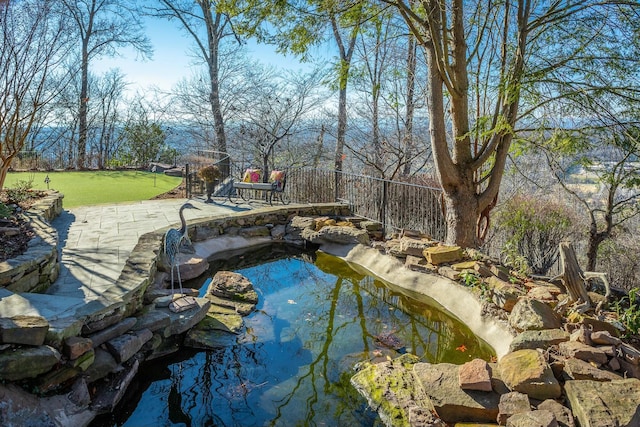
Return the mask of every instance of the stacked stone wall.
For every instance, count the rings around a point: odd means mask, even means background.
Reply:
[[[19,256],[0,263],[0,286],[14,293],[22,293],[26,292],[37,293],[43,292],[57,279],[60,269],[57,248],[57,232],[49,223],[62,212],[63,194],[51,191],[24,214],[28,219],[36,236],[29,242],[27,251]]]

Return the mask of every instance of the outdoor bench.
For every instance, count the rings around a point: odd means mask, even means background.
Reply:
[[[234,203],[234,198],[239,198],[246,202],[250,201],[256,193],[263,193],[267,201],[272,205],[275,196],[281,203],[286,205],[290,203],[289,197],[285,194],[286,178],[286,171],[273,170],[270,175],[269,182],[260,182],[260,171],[256,169],[246,169],[242,181],[233,181],[228,194],[228,199]]]

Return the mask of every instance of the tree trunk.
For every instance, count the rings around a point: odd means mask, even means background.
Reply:
[[[445,243],[449,245],[456,245],[465,248],[474,248],[478,246],[477,237],[477,219],[480,214],[476,197],[473,188],[465,190],[457,187],[454,191],[446,190],[443,193],[446,227],[447,227]]]
[[[340,53],[339,86],[338,123],[336,142],[336,146],[334,162],[334,167],[336,171],[342,171],[343,167],[343,159],[347,125],[347,86],[351,62],[358,32],[357,24],[351,31],[347,46],[344,45],[340,33],[338,21],[336,17],[332,15],[331,22],[334,38],[338,46]]]
[[[414,155],[413,126],[415,107],[414,97],[415,91],[415,75],[417,62],[416,57],[417,50],[414,36],[409,33],[408,40],[407,63],[407,100],[405,116],[405,130],[404,141],[405,161],[403,171],[404,176],[410,175],[412,167],[412,159]]]
[[[210,82],[210,92],[209,99],[214,121],[214,127],[216,138],[216,150],[220,152],[220,156],[224,157],[219,165],[223,175],[229,175],[230,162],[229,157],[225,157],[227,151],[226,136],[221,104],[220,99],[219,64],[219,51],[221,34],[224,24],[221,20],[221,16],[212,6],[211,2],[199,1],[206,27],[208,44],[208,51],[206,56]]]
[[[81,76],[81,86],[79,112],[79,123],[78,142],[77,146],[78,154],[76,166],[77,169],[84,169],[86,165],[86,151],[87,145],[88,123],[87,119],[88,111],[89,94],[88,93],[88,64],[89,60],[88,55],[88,34],[86,39],[84,39],[82,45]]]
[[[335,154],[334,165],[335,170],[340,171],[343,169],[343,158],[347,124],[347,108],[346,104],[347,96],[347,79],[345,78],[343,83],[341,77],[341,87],[339,91],[338,118],[338,123]],[[344,89],[342,86],[344,83]]]
[[[320,160],[322,156],[324,141],[325,128],[324,123],[321,127],[320,133],[317,139],[316,150],[313,160],[313,167],[317,169],[320,165]]]
[[[559,244],[561,263],[561,277],[572,301],[580,303],[586,303],[587,308],[591,306],[591,302],[585,287],[584,274],[578,263],[575,253],[575,251],[571,243],[564,242]]]

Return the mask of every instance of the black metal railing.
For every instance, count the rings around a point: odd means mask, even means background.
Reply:
[[[304,203],[322,203],[339,201],[349,204],[354,215],[380,222],[387,232],[395,230],[406,229],[419,230],[438,240],[444,240],[446,230],[444,218],[441,207],[441,199],[442,191],[438,188],[381,179],[374,177],[338,171],[304,168],[291,170],[287,182],[287,195],[293,202]]]
[[[343,202],[348,204],[353,214],[357,216],[382,223],[386,232],[403,229],[419,230],[437,240],[445,240],[445,222],[441,207],[442,190],[438,188],[408,183],[381,179],[369,176],[338,171],[309,168],[287,169],[287,183],[284,192],[293,203],[324,203]],[[204,187],[197,175],[198,169],[209,164],[217,164],[210,156],[207,161],[197,165],[186,165],[188,196],[204,193]],[[229,161],[227,156],[229,174],[220,178],[221,187],[229,178],[240,180],[247,165]]]
[[[196,194],[202,194],[206,191],[205,184],[197,175],[199,170],[204,167],[211,165],[215,165],[219,167],[221,175],[219,182],[224,183],[231,177],[235,176],[236,172],[233,168],[233,164],[228,154],[223,152],[212,150],[197,150],[190,157],[189,162],[185,166],[185,183],[186,197],[189,198]]]

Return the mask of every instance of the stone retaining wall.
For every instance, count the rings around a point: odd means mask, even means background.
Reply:
[[[105,308],[95,307],[91,314],[87,306],[82,318],[76,318],[73,325],[49,325],[45,319],[37,316],[20,316],[9,319],[0,319],[0,373],[0,395],[7,410],[0,411],[0,425],[86,425],[99,414],[111,412],[121,399],[137,372],[141,363],[178,351],[181,347],[185,334],[206,317],[211,303],[207,298],[194,298],[195,306],[183,312],[175,313],[168,309],[170,296],[163,298],[148,292],[157,291],[153,285],[161,262],[161,245],[165,230],[159,230],[142,236],[129,257],[117,283],[103,301],[116,301]],[[303,245],[304,241],[298,234],[288,235],[286,229],[291,219],[298,216],[348,215],[348,207],[338,204],[311,206],[256,210],[230,216],[190,222],[189,231],[194,242],[241,240],[240,246],[250,247],[255,241],[286,240],[291,243]],[[44,221],[38,211],[32,218],[36,228],[49,231],[47,240],[56,256],[56,233]],[[51,328],[56,329],[59,339],[51,340]],[[37,397],[42,392],[54,397]],[[229,250],[229,245],[221,245],[221,250]],[[36,391],[36,395],[26,392],[26,389]],[[22,385],[17,387],[10,382]]]
[[[41,199],[30,209],[24,214],[29,220],[36,235],[29,243],[27,251],[19,256],[0,263],[0,286],[14,293],[21,293],[25,292],[40,293],[45,291],[58,277],[60,267],[58,259],[57,244],[57,232],[49,223],[62,212],[62,202],[64,195],[50,190],[45,197]]]

